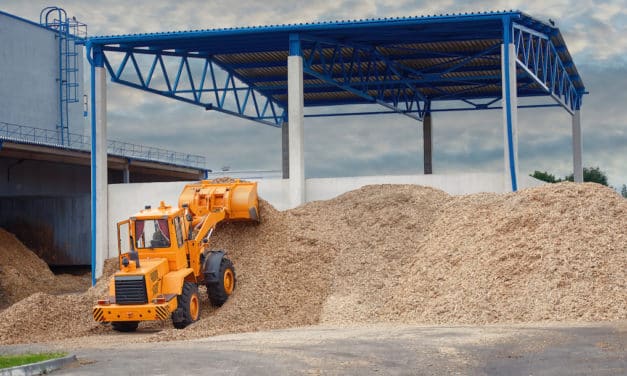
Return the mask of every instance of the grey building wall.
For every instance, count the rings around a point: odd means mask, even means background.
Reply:
[[[0,226],[16,234],[18,238],[50,264],[63,265],[90,265],[90,190],[89,167],[26,159],[0,158]],[[55,134],[60,120],[59,111],[59,63],[60,53],[57,32],[40,26],[32,22],[0,12],[0,122],[50,130]],[[85,134],[82,98],[84,92],[83,73],[83,48],[78,46],[77,66],[79,70],[76,75],[78,85],[77,102],[68,105],[69,133]]]
[[[0,158],[0,197],[48,196],[73,196],[83,194],[90,194],[90,171],[89,166],[81,166],[36,160],[7,158]]]
[[[0,12],[0,122],[54,130],[59,122],[59,46],[56,32]],[[69,132],[83,134],[85,127],[83,112],[82,96],[84,92],[83,75],[83,48],[79,46],[78,66],[79,102],[69,104]]]
[[[13,233],[30,249],[51,265],[91,265],[91,233],[90,166],[38,160],[3,157],[0,150],[0,226]],[[147,172],[137,172],[131,171],[131,182],[171,181],[172,178],[151,174]],[[110,184],[123,183],[122,171],[109,169],[108,178]]]
[[[90,222],[90,200],[88,195],[62,196],[40,196],[0,197],[0,226],[14,234],[29,248],[50,265],[87,265],[91,263],[90,248],[91,237]]]
[[[0,226],[13,233],[30,249],[51,265],[87,265],[91,264],[90,249],[91,230],[90,219],[90,180],[89,167],[28,159],[0,158]]]

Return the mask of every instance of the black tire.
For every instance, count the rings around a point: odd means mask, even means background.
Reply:
[[[206,284],[208,296],[212,306],[219,307],[225,303],[236,287],[236,277],[235,270],[231,261],[224,256],[221,261],[218,277],[218,282],[215,282]],[[229,272],[232,278],[229,286],[229,278],[228,276]],[[225,284],[225,275],[227,279]]]
[[[138,327],[139,322],[137,321],[121,321],[119,322],[112,322],[112,327],[115,331],[122,332],[135,332]]]
[[[184,328],[199,319],[200,315],[200,302],[198,296],[198,289],[197,284],[185,281],[183,285],[182,294],[177,296],[178,302],[177,300],[178,305],[176,310],[171,314],[172,322],[175,328],[180,329]]]

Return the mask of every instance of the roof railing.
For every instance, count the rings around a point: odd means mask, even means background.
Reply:
[[[59,133],[55,130],[32,127],[4,122],[0,122],[0,139],[10,141],[25,142],[30,143],[83,151],[87,151],[91,150],[91,137],[74,133],[69,133],[69,137],[63,145],[61,141]],[[140,159],[150,161],[162,162],[177,165],[202,169],[206,169],[206,157],[198,155],[188,154],[156,147],[136,144],[114,140],[108,140],[108,153],[122,157]]]

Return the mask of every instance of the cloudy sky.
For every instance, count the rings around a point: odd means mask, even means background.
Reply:
[[[90,35],[103,35],[303,22],[343,19],[437,14],[442,13],[518,9],[542,20],[553,19],[562,32],[579,71],[590,94],[584,98],[582,119],[585,166],[598,166],[608,174],[611,185],[618,186],[627,183],[627,94],[627,0],[537,0],[515,1],[362,1],[324,0],[308,1],[242,0],[234,1],[138,0],[131,2],[120,0],[84,1],[56,1],[71,15],[88,24]],[[220,114],[116,85],[108,86],[108,112],[109,138],[151,145],[206,156],[211,170],[229,166],[234,170],[279,170],[281,166],[281,133],[279,129]],[[308,118],[305,123],[306,171],[308,177],[422,173],[422,128],[420,123],[400,115],[368,117]],[[499,111],[434,113],[434,173],[479,172],[501,172],[503,153],[501,115]],[[519,153],[521,173],[545,170],[562,177],[572,172],[570,116],[561,109],[519,110]],[[51,3],[47,0],[7,0],[0,4],[1,10],[32,20],[38,20],[40,10]]]

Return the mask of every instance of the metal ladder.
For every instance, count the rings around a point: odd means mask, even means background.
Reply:
[[[62,8],[51,6],[43,9],[40,14],[40,24],[55,31],[59,49],[58,75],[57,79],[59,90],[59,109],[58,122],[56,126],[58,132],[60,144],[70,146],[69,115],[70,104],[79,102],[79,89],[80,85],[79,80],[79,55],[76,41],[85,37],[87,33],[87,28],[86,24],[77,21],[75,17],[68,19],[66,11]]]

